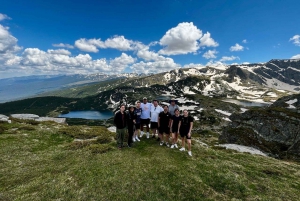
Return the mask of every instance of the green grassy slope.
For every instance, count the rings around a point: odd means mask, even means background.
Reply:
[[[28,200],[32,201],[37,200],[295,200],[299,199],[300,179],[300,165],[294,162],[280,161],[275,159],[220,149],[205,148],[194,142],[193,147],[193,157],[189,157],[186,152],[182,152],[159,145],[154,140],[144,138],[130,149],[126,148],[120,151],[115,148],[114,134],[101,127],[68,126],[51,123],[44,123],[37,125],[33,125],[23,122],[13,122],[13,124],[0,124],[0,200]],[[97,137],[97,140],[73,141],[75,137],[83,139]]]

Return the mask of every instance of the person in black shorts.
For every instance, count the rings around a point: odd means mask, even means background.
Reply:
[[[160,143],[161,147],[164,143],[163,135],[165,132],[166,136],[166,146],[168,147],[170,146],[169,143],[170,125],[171,123],[171,115],[168,111],[168,106],[166,105],[164,105],[163,110],[165,110],[159,113],[158,123],[159,137],[161,141]]]
[[[179,114],[179,109],[175,109],[174,112],[175,116],[174,114],[171,118],[171,130],[170,130],[172,134],[172,143],[171,148],[178,148],[177,144],[178,138],[178,128],[179,122],[181,119],[180,112]]]
[[[181,120],[179,121],[178,130],[182,139],[182,149],[181,147],[180,151],[185,151],[185,138],[187,139],[188,147],[188,153],[191,157],[192,156],[191,147],[191,131],[193,127],[193,124],[194,118],[188,115],[188,111],[186,110],[183,111],[183,116],[181,116]]]

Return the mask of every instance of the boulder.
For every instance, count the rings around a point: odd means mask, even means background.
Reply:
[[[4,115],[0,114],[0,121],[8,122],[9,121],[9,117]]]
[[[66,124],[66,118],[59,118],[45,117],[38,117],[40,118],[34,120],[39,121],[53,121],[57,123]]]
[[[11,117],[19,119],[25,119],[34,120],[39,118],[39,116],[34,114],[12,114]]]

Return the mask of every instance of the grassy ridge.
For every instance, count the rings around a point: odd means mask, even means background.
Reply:
[[[0,136],[0,200],[128,200],[261,200],[295,200],[299,199],[300,179],[300,165],[296,163],[281,161],[270,158],[220,149],[205,148],[195,143],[193,147],[193,157],[179,151],[159,146],[156,141],[144,138],[131,149],[125,148],[120,151],[115,148],[114,134],[107,131],[102,127],[93,127],[79,126],[71,127],[50,123],[33,125],[17,122],[10,124],[1,124],[2,132]],[[85,138],[85,141],[74,141],[74,138]],[[96,137],[96,140],[89,140]]]

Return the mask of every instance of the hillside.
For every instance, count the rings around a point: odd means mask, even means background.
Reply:
[[[298,200],[300,184],[299,173],[300,165],[297,163],[277,160],[272,158],[216,148],[209,144],[208,148],[193,140],[193,157],[189,157],[186,153],[160,146],[153,140],[144,138],[131,149],[125,148],[120,151],[115,148],[114,134],[101,127],[69,126],[47,122],[38,124],[27,121],[13,121],[12,125],[0,123],[0,176],[0,200],[6,201],[15,200],[120,200]],[[202,140],[211,138],[209,134],[194,135],[194,139]],[[95,137],[95,140],[86,140]]]

